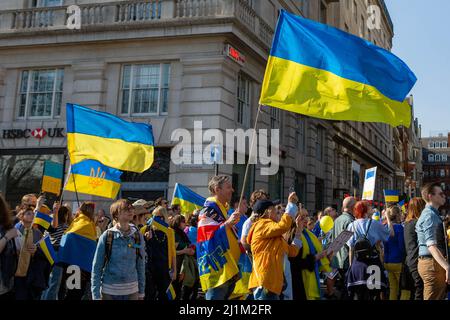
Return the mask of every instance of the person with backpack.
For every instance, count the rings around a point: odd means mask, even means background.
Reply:
[[[134,213],[134,208],[128,200],[122,199],[113,203],[110,208],[111,214],[113,218],[117,223],[114,227],[109,229],[102,234],[98,243],[93,261],[91,281],[91,288],[93,300],[143,300],[145,293],[145,245],[143,237],[137,228],[131,224]]]
[[[9,208],[6,202],[0,193],[0,301],[9,300],[13,300],[14,298],[13,290],[14,284],[14,275],[17,267],[18,259],[16,244],[16,240],[19,235],[19,231],[15,228],[13,226]]]
[[[387,286],[387,283],[379,253],[375,247],[377,243],[387,241],[390,236],[394,236],[394,231],[392,223],[386,214],[387,223],[387,227],[382,225],[379,221],[373,220],[371,207],[367,201],[358,201],[354,208],[354,215],[356,219],[349,225],[347,230],[353,232],[352,236],[347,242],[347,246],[350,248],[349,253],[349,260],[350,266],[346,276],[346,286],[351,299],[360,300],[381,300],[381,294]],[[367,271],[369,266],[372,268],[378,267],[378,271],[379,279],[374,279],[376,280],[373,286],[368,286],[369,275],[372,273]]]

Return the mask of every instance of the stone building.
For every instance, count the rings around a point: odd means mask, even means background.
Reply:
[[[193,132],[195,121],[202,121],[202,129],[251,129],[255,120],[262,80],[279,10],[284,9],[295,14],[338,27],[390,50],[394,33],[392,22],[383,0],[303,0],[299,1],[249,0],[142,0],[122,1],[100,0],[3,0],[0,4],[0,151],[1,188],[10,202],[17,202],[18,195],[39,190],[43,161],[49,159],[64,163],[66,146],[65,129],[65,103],[70,102],[116,114],[130,121],[152,123],[155,139],[156,153],[154,166],[143,174],[124,173],[121,196],[135,198],[171,197],[176,182],[183,183],[202,195],[207,195],[207,182],[214,173],[214,165],[175,165],[170,161],[171,151],[177,142],[170,139],[175,129],[183,128]],[[382,200],[382,188],[392,187],[395,178],[393,129],[382,124],[324,121],[263,106],[258,129],[280,129],[280,168],[277,174],[266,177],[260,174],[260,165],[251,165],[245,194],[256,188],[266,188],[273,198],[285,199],[290,189],[295,189],[308,209],[312,212],[331,204],[339,204],[345,193],[361,192],[364,169],[378,165],[379,178],[376,198]],[[242,191],[245,164],[224,165],[219,165],[219,173],[232,175],[236,192]],[[381,28],[372,30],[367,27],[368,7],[376,4],[381,11]],[[67,23],[74,11],[67,11],[70,5],[77,5],[81,15],[81,30]],[[224,154],[237,151],[224,148]],[[68,199],[74,200],[73,195],[67,195]]]

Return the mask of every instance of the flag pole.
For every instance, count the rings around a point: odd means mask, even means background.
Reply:
[[[241,206],[241,205],[244,195],[248,173],[249,168],[250,164],[250,160],[252,156],[253,152],[254,143],[256,138],[256,133],[258,121],[261,110],[261,104],[259,104],[255,121],[254,128],[252,135],[251,143],[250,147],[249,156],[244,176],[243,184],[239,202],[238,210]],[[243,214],[245,213],[240,213]]]

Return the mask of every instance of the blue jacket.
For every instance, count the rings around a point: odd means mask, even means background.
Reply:
[[[143,297],[145,293],[145,243],[143,237],[136,228],[136,227],[130,224],[132,232],[125,237],[116,227],[108,229],[113,232],[113,239],[110,259],[103,269],[105,258],[106,242],[107,232],[104,232],[99,239],[96,250],[93,263],[91,279],[91,286],[92,296],[95,301],[101,299],[101,288],[103,284],[112,285],[132,283],[138,281],[138,294]],[[137,256],[134,240],[134,233],[138,231],[140,238],[140,257]]]
[[[403,263],[405,258],[405,252],[404,231],[404,227],[400,224],[394,224],[393,226],[395,234],[394,237],[389,237],[388,241],[384,243],[384,263]]]

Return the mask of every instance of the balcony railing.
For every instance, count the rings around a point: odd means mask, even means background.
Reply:
[[[236,20],[253,34],[258,39],[263,42],[266,47],[270,47],[273,34],[273,29],[249,6],[245,0],[130,0],[128,1],[114,1],[106,3],[79,5],[81,12],[81,29],[88,30],[94,26],[101,26],[105,27],[119,25],[137,25],[149,27],[154,23],[172,21],[195,21],[200,24],[202,19],[227,18]],[[0,35],[16,35],[47,31],[67,29],[67,21],[71,13],[67,13],[67,7],[49,7],[14,10],[0,11]]]

